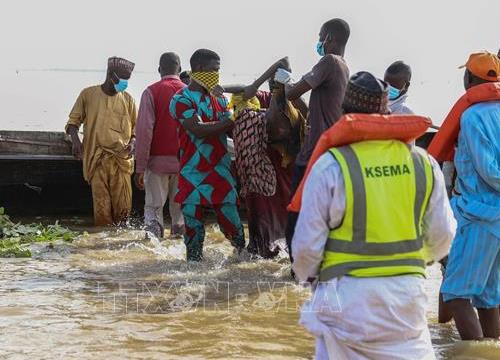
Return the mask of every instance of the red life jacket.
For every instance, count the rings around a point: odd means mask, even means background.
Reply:
[[[362,141],[377,140],[397,140],[408,143],[423,135],[432,123],[430,119],[425,117],[414,115],[392,115],[370,114],[356,114],[352,113],[345,115],[331,127],[323,133],[318,141],[307,166],[306,172],[302,180],[287,209],[289,212],[299,212],[301,207],[302,197],[305,182],[315,162],[326,152],[333,147],[338,147]]]
[[[169,110],[170,102],[172,98],[178,90],[184,88],[185,84],[180,81],[180,79],[173,77],[166,77],[148,87],[153,96],[156,122],[154,128],[150,152],[151,156],[177,156],[179,149],[179,141],[177,131],[178,124],[171,116]]]
[[[437,134],[434,137],[428,148],[428,152],[438,161],[453,161],[454,157],[455,149],[460,130],[460,120],[463,113],[471,106],[477,103],[500,100],[500,82],[486,83],[472,87],[458,100],[450,111]]]

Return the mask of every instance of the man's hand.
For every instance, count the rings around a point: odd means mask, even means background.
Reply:
[[[253,84],[245,87],[243,92],[244,96],[244,99],[250,99],[254,97],[257,94],[258,88],[256,85]]]
[[[138,189],[143,190],[144,190],[144,173],[135,173],[134,177],[134,181]]]
[[[217,85],[212,89],[211,94],[216,97],[222,97],[225,91],[225,90],[221,85]]]
[[[72,153],[74,157],[78,160],[82,160],[83,150],[83,146],[78,134],[79,128],[78,126],[70,124],[67,127],[66,133],[71,137],[72,145]]]
[[[276,65],[275,63],[276,69],[276,70],[280,68],[284,69],[290,72],[291,72],[291,69],[289,60],[288,56],[286,56],[277,61]]]
[[[227,131],[225,132],[231,132],[233,130],[235,123],[236,122],[230,119],[229,119],[225,121],[229,123],[228,126],[229,124]]]
[[[76,138],[72,138],[72,153],[74,157],[78,160],[82,160],[83,151],[83,147],[82,143],[78,137],[74,137]]]
[[[126,152],[127,151],[129,156],[133,156],[135,153],[135,141],[136,141],[135,137],[132,137],[129,142],[125,148]]]

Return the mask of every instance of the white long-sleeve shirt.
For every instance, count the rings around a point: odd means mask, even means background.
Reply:
[[[292,252],[294,260],[293,269],[299,281],[305,282],[309,278],[314,278],[318,276],[328,235],[330,230],[339,226],[345,214],[345,185],[340,166],[331,154],[327,153],[318,159],[306,181],[303,193],[301,210],[292,242]],[[434,178],[433,190],[423,220],[423,232],[424,240],[434,261],[438,261],[447,255],[451,241],[455,235],[456,223],[448,199],[443,175],[436,161],[430,155]]]
[[[389,100],[389,101],[388,105],[391,112],[391,114],[406,114],[410,115],[415,113],[410,109],[406,103],[406,101],[408,97],[406,94],[402,96],[395,100]]]

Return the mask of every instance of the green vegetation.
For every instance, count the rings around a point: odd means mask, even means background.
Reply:
[[[0,257],[31,257],[31,252],[28,246],[32,243],[44,242],[51,243],[55,241],[61,240],[70,242],[79,234],[59,225],[57,222],[53,225],[45,226],[41,224],[22,224],[12,222],[9,217],[5,212],[4,208],[0,206]]]

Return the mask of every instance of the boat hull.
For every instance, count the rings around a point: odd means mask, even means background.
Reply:
[[[81,162],[66,156],[22,156],[0,155],[0,205],[6,208],[9,214],[17,216],[62,215],[92,215],[92,198],[90,186],[84,181]],[[141,213],[144,202],[144,192],[133,187],[133,205],[135,213]]]
[[[5,207],[9,213],[15,216],[76,215],[92,216],[92,202],[91,187],[83,180],[82,163],[71,156],[71,145],[64,133],[40,132],[14,132],[0,131],[0,206]],[[133,214],[142,217],[144,202],[144,191],[139,190],[133,184]],[[428,133],[417,140],[417,145],[426,148],[433,137],[435,133]]]

